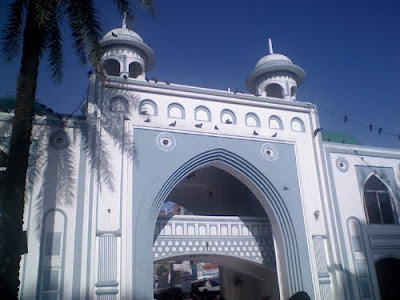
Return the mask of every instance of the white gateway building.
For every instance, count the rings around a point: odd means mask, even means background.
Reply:
[[[260,59],[246,81],[250,93],[207,89],[146,79],[146,73],[154,65],[154,53],[134,31],[119,27],[104,36],[102,43],[105,78],[90,76],[90,87],[83,117],[59,117],[53,114],[37,115],[35,122],[26,196],[25,219],[29,252],[22,256],[20,275],[20,299],[154,299],[153,268],[155,262],[189,260],[220,265],[221,293],[227,299],[287,299],[299,291],[305,291],[313,299],[394,299],[400,294],[396,276],[400,271],[400,232],[399,217],[400,151],[323,141],[316,106],[310,103],[296,101],[297,90],[305,79],[305,72],[287,57],[272,52]],[[167,218],[158,215],[165,201],[173,201],[194,214]],[[2,126],[8,123],[13,113],[1,112]],[[2,139],[2,151],[7,152],[6,140]]]

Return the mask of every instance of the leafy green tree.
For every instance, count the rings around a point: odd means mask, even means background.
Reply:
[[[47,57],[50,71],[53,78],[59,82],[62,78],[63,55],[62,50],[62,37],[60,27],[63,20],[66,19],[72,33],[73,46],[78,57],[83,64],[89,61],[98,73],[102,72],[100,61],[100,41],[102,32],[94,0],[13,0],[9,6],[9,14],[2,37],[3,43],[3,50],[6,60],[10,61],[16,58],[22,48],[21,62],[16,91],[16,104],[9,149],[6,173],[0,188],[0,294],[3,299],[17,299],[19,282],[18,278],[20,257],[25,251],[26,237],[22,229],[23,219],[25,186],[31,140],[32,123],[34,118],[34,107],[39,65],[43,57]],[[131,6],[128,0],[113,0],[121,13],[126,13],[128,18],[132,19]],[[140,7],[154,14],[154,5],[152,0],[136,0]]]

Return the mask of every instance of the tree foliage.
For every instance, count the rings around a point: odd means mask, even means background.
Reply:
[[[97,71],[102,72],[100,57],[100,40],[102,32],[94,0],[13,0],[9,5],[9,15],[2,36],[2,49],[6,60],[10,61],[16,58],[22,49],[20,70],[17,82],[16,99],[6,173],[0,187],[0,293],[3,299],[17,299],[19,283],[18,275],[20,256],[26,249],[26,236],[22,230],[23,221],[25,185],[34,112],[35,97],[39,64],[44,56],[47,60],[49,70],[53,78],[59,82],[62,78],[63,56],[61,26],[65,20],[71,29],[73,46],[77,56],[82,63],[90,62]],[[112,0],[122,14],[127,14],[128,19],[133,19],[131,5],[129,0]],[[140,7],[154,14],[154,5],[152,0],[136,0]]]

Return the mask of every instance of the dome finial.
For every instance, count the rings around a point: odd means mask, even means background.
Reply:
[[[125,12],[124,11],[122,23],[122,28],[127,28],[127,13]]]
[[[268,39],[269,43],[269,54],[273,54],[273,52],[272,39],[270,38]]]

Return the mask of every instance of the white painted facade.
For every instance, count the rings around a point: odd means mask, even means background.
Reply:
[[[169,240],[185,238],[193,242],[215,243],[236,234],[242,236],[247,217],[263,217],[272,232],[273,246],[267,255],[275,250],[275,264],[263,266],[234,253],[214,255],[203,249],[180,251],[175,257],[204,259],[221,265],[226,294],[231,299],[259,298],[267,294],[273,299],[287,299],[296,292],[304,290],[314,299],[381,299],[375,263],[385,258],[400,258],[400,204],[399,199],[400,151],[352,145],[322,142],[317,110],[314,104],[296,101],[296,91],[305,79],[305,72],[283,55],[271,53],[260,60],[246,82],[251,94],[238,93],[146,80],[146,73],[154,63],[154,53],[135,32],[121,27],[107,34],[103,42],[105,70],[111,73],[103,81],[92,74],[88,101],[84,107],[84,118],[61,118],[50,114],[36,117],[33,135],[32,156],[27,185],[24,229],[28,232],[28,253],[22,256],[20,299],[153,299],[152,264],[160,254],[155,249],[160,238],[168,242],[165,224],[174,224],[175,232]],[[387,187],[393,214],[393,224],[375,224],[369,220],[364,198],[364,186],[371,175],[376,176]],[[191,200],[185,203],[198,213],[193,217],[185,216],[181,233],[176,231],[176,219],[165,222],[162,235],[155,235],[159,209],[169,194],[182,201],[189,195]],[[3,137],[8,136],[12,114],[4,112],[0,114]],[[7,153],[7,138],[2,138],[1,149]],[[235,270],[228,268],[233,261],[238,264]],[[232,231],[237,224],[238,231]]]

